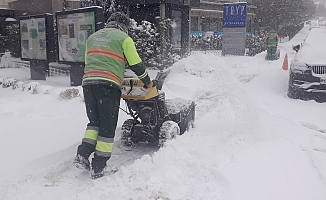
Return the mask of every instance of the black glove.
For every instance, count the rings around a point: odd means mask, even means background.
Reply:
[[[158,90],[161,90],[162,89],[162,85],[159,80],[154,79],[153,81],[152,79],[152,81]]]
[[[149,88],[155,87],[155,85],[153,81],[150,82],[150,83],[146,85],[145,86],[145,83],[143,87],[146,89],[150,89]]]

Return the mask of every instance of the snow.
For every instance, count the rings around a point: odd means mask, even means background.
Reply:
[[[121,124],[129,117],[122,111],[119,118],[113,155],[108,164],[109,168],[120,170],[115,173],[96,180],[91,180],[88,173],[75,168],[72,163],[77,147],[83,136],[87,122],[83,99],[79,96],[69,99],[59,98],[61,92],[71,89],[82,91],[80,87],[69,87],[69,76],[53,76],[32,85],[40,89],[33,93],[25,92],[18,88],[14,90],[0,87],[0,127],[2,138],[0,144],[0,200],[88,200],[92,199],[139,200],[227,200],[290,200],[326,200],[326,104],[312,101],[293,100],[287,97],[288,71],[282,70],[283,57],[288,53],[290,63],[295,55],[291,49],[292,45],[301,44],[309,31],[309,27],[305,26],[291,41],[280,44],[281,58],[276,61],[265,61],[266,51],[253,57],[221,57],[211,54],[195,54],[175,63],[162,88],[168,99],[181,98],[196,102],[196,113],[195,128],[171,141],[162,148],[141,144],[127,151],[119,144]],[[28,68],[1,68],[0,77],[14,78],[25,83],[31,81]],[[151,77],[155,77],[156,71],[150,71]],[[120,107],[126,107],[123,100]]]
[[[326,40],[323,38],[326,34],[326,28],[312,28],[309,35],[304,42],[300,51],[299,51],[297,56],[299,61],[303,63],[312,64],[324,64],[326,63],[325,50],[326,44]]]

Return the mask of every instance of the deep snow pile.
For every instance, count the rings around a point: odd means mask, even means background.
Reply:
[[[0,88],[0,129],[5,137],[1,140],[0,150],[1,164],[0,199],[12,200],[16,199],[27,200],[87,200],[92,199],[139,200],[193,200],[232,199],[236,200],[255,199],[277,199],[324,200],[326,195],[326,162],[325,158],[326,134],[325,127],[326,109],[325,105],[310,101],[293,100],[286,97],[288,73],[281,68],[285,53],[289,53],[289,61],[295,56],[291,51],[292,44],[301,43],[303,37],[309,30],[304,29],[290,42],[281,44],[281,59],[273,62],[264,60],[265,52],[252,57],[220,57],[215,55],[201,54],[193,55],[176,63],[166,79],[162,89],[166,94],[166,99],[183,98],[196,102],[196,115],[195,128],[174,140],[168,141],[165,147],[160,149],[146,145],[140,145],[127,152],[119,143],[121,125],[128,116],[121,111],[115,141],[115,147],[112,159],[108,163],[110,168],[119,168],[118,172],[97,180],[91,180],[88,173],[77,170],[72,164],[76,148],[82,137],[87,121],[83,103],[80,99],[64,100],[58,99],[57,93],[41,94],[28,94],[7,88]],[[48,81],[55,91],[63,91],[70,86],[57,85],[54,79]],[[12,69],[0,69],[1,76],[8,73]],[[125,106],[121,100],[121,107]]]

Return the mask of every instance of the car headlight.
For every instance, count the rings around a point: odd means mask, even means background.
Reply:
[[[305,71],[309,69],[309,66],[305,63],[298,61],[300,60],[294,59],[293,59],[290,66],[291,70],[296,71]]]

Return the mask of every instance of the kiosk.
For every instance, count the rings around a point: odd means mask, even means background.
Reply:
[[[90,7],[66,11],[60,12],[56,12],[57,41],[58,57],[58,62],[62,64],[66,64],[70,65],[70,80],[71,86],[78,86],[82,84],[82,77],[84,73],[85,62],[85,57],[86,41],[89,36],[98,30],[104,28],[104,20],[103,9],[100,7],[94,6],[96,7]]]
[[[7,24],[11,23],[11,19],[15,20],[14,19],[14,14],[15,16],[14,10],[10,9],[6,9],[0,8],[0,59],[5,52],[8,47],[7,46],[8,34],[6,30],[6,28]]]
[[[55,61],[55,52],[54,35],[53,18],[52,14],[41,14],[43,15],[38,15],[22,17],[19,18],[20,30],[20,40],[21,56],[21,60],[30,61],[30,72],[32,80],[46,80],[46,77],[49,72],[49,63]]]

